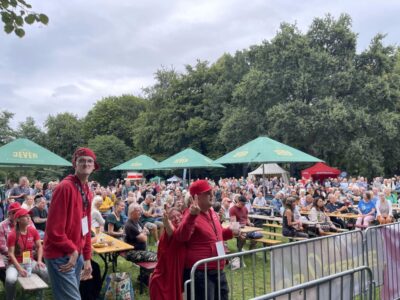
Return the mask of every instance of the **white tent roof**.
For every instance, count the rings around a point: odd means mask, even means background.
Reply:
[[[263,170],[263,165],[261,165],[255,170],[249,173],[249,175],[263,175],[263,174],[267,175],[284,174],[288,173],[288,172],[275,163],[272,163],[268,164],[264,164],[264,173]]]

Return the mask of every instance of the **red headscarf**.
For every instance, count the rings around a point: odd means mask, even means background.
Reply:
[[[93,158],[95,167],[94,171],[99,169],[99,166],[97,162],[96,161],[96,156],[92,150],[88,148],[85,148],[81,147],[76,150],[73,155],[72,160],[73,167],[76,168],[76,162],[79,157],[84,156],[88,156],[92,158]]]

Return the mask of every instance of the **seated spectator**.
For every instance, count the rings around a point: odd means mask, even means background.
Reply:
[[[30,211],[35,205],[34,199],[35,199],[33,195],[25,195],[24,198],[25,199],[21,206],[21,208],[23,208],[27,210],[28,211]]]
[[[264,197],[262,192],[260,191],[259,191],[253,201],[253,206],[265,207],[267,204],[267,203]],[[260,212],[260,210],[256,208],[253,209],[257,212]]]
[[[157,261],[157,256],[155,252],[146,251],[147,245],[147,237],[149,233],[148,229],[140,222],[140,218],[142,213],[142,209],[140,205],[134,203],[129,206],[128,213],[128,220],[125,227],[125,242],[129,244],[134,246],[134,250],[129,250],[126,256],[126,259],[134,263],[139,262]]]
[[[36,196],[35,197],[35,206],[30,212],[30,214],[32,218],[34,224],[39,233],[41,239],[44,239],[44,235],[46,226],[47,218],[48,214],[46,208],[46,200],[42,195],[38,195]]]
[[[296,200],[292,197],[288,197],[285,202],[285,206],[286,208],[283,215],[282,231],[282,235],[284,236],[291,237],[303,237],[307,238],[309,236],[305,233],[301,231],[304,229],[301,227],[301,221],[295,221],[294,218],[294,210],[296,203],[295,205]]]
[[[21,205],[22,205],[25,199],[24,197],[31,194],[31,192],[29,186],[29,182],[27,177],[24,176],[19,179],[19,185],[16,186],[12,188],[9,197],[9,199],[13,199]]]
[[[155,240],[156,245],[157,244],[159,239],[158,230],[162,231],[163,227],[163,223],[161,221],[157,221],[156,218],[157,216],[154,211],[154,206],[153,202],[155,197],[151,194],[146,194],[146,198],[145,199],[142,203],[141,205],[142,209],[141,223],[151,232]]]
[[[239,222],[241,227],[243,227],[247,225],[250,226],[254,226],[250,221],[248,217],[248,211],[245,205],[247,201],[246,197],[241,195],[240,197],[239,195],[238,201],[234,206],[230,208],[229,213],[231,222]],[[237,239],[237,245],[238,251],[242,251],[242,249],[246,241],[247,237],[248,236],[238,236]],[[254,247],[256,245],[256,241],[254,240],[250,240],[250,249]]]
[[[325,232],[328,232],[332,230],[337,232],[337,229],[325,212],[324,202],[322,198],[315,198],[314,201],[313,208],[311,209],[309,217],[310,221],[319,223],[316,226],[320,235],[321,235]]]
[[[304,199],[304,201],[300,203],[302,212],[303,211],[309,211],[311,210],[313,206],[314,199],[311,194],[307,194]]]
[[[282,201],[283,197],[284,196],[282,192],[278,192],[273,199],[272,198],[271,204],[273,208],[273,214],[276,216],[280,216],[280,210],[283,205]]]
[[[154,217],[156,221],[162,221],[162,218],[164,213],[164,209],[160,194],[157,194],[154,203]]]
[[[221,210],[223,213],[223,219],[226,220],[230,220],[230,216],[229,211],[232,206],[232,200],[230,198],[226,197],[222,199],[222,203]]]
[[[101,229],[104,227],[105,221],[100,212],[99,209],[103,202],[103,201],[102,197],[97,195],[93,198],[92,202],[91,219],[92,217],[91,227],[95,229],[96,233],[98,233],[103,230]]]
[[[121,238],[123,235],[123,229],[124,225],[122,216],[121,215],[125,208],[125,203],[121,200],[117,200],[114,205],[114,212],[110,213],[107,217],[105,223],[104,229],[106,233],[112,236],[117,238]]]
[[[336,195],[330,194],[329,193],[328,198],[329,203],[327,203],[326,208],[330,213],[344,213],[348,212],[348,205],[347,207],[344,203],[338,202]],[[337,217],[331,217],[331,221],[337,224],[342,228],[345,228],[346,226],[345,222],[341,219]]]
[[[363,199],[360,200],[358,204],[358,208],[362,215],[362,216],[358,217],[356,223],[356,227],[360,228],[364,228],[369,226],[370,222],[374,220],[375,219],[375,215],[376,209],[374,204],[371,199],[372,199],[372,196],[370,192],[365,192],[363,196]]]
[[[386,198],[384,193],[380,192],[378,194],[379,199],[376,203],[377,219],[378,220],[380,224],[385,224],[392,223],[393,221],[392,202],[390,201]]]
[[[26,210],[21,208],[16,212],[14,217],[16,224],[8,236],[7,240],[8,254],[10,260],[10,264],[6,271],[6,282],[5,286],[6,294],[6,299],[15,299],[16,283],[18,276],[25,277],[29,276],[26,268],[27,264],[31,267],[31,271],[39,275],[44,281],[49,282],[48,277],[47,269],[42,260],[43,250],[39,235],[36,229],[32,226],[30,226],[30,221],[29,212]],[[37,261],[34,261],[33,250],[36,249],[37,257]],[[25,257],[25,253],[28,253],[28,257]]]
[[[105,190],[104,189],[101,193],[102,198],[103,200],[102,204],[99,209],[100,212],[105,213],[110,213],[114,204],[114,203],[111,199],[111,198],[107,196],[107,191]]]
[[[0,253],[3,257],[4,263],[6,268],[8,265],[8,254],[7,239],[10,232],[14,227],[14,217],[16,212],[21,208],[19,203],[18,202],[14,202],[9,205],[8,211],[8,215],[7,219],[6,219],[0,223]],[[4,284],[5,280],[5,269],[0,269],[0,279]]]
[[[390,201],[392,205],[393,204],[397,204],[398,203],[397,198],[392,192],[391,188],[389,187],[385,187],[384,190],[384,192],[386,200]]]

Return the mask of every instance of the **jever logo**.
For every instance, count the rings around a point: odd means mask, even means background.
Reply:
[[[142,163],[138,162],[134,162],[130,165],[133,167],[137,167],[142,166]]]
[[[248,151],[239,151],[241,152],[237,152],[233,157],[238,158],[244,157],[248,155]]]
[[[38,159],[38,154],[34,152],[28,151],[17,151],[12,153],[12,157],[16,158],[27,159]]]
[[[185,163],[189,161],[187,158],[178,158],[180,159],[176,159],[174,162],[174,163],[181,164]]]
[[[278,149],[274,150],[275,153],[280,156],[292,156],[293,154],[289,151],[287,150]]]

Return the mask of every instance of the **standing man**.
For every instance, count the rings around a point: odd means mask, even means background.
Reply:
[[[73,166],[76,174],[67,176],[54,190],[47,220],[44,243],[44,256],[48,271],[54,298],[58,300],[72,299],[71,300],[81,299],[79,289],[81,272],[83,267],[82,277],[90,277],[92,270],[90,261],[91,255],[91,237],[90,233],[91,215],[91,204],[92,196],[88,184],[88,178],[92,172],[98,169],[94,152],[88,148],[78,148],[75,152],[72,159]]]
[[[233,231],[229,228],[222,228],[217,215],[212,208],[213,202],[212,189],[207,180],[199,180],[192,183],[189,189],[191,195],[194,199],[190,209],[186,210],[182,223],[186,226],[179,226],[176,230],[177,240],[181,242],[186,242],[186,256],[184,266],[184,282],[190,278],[191,269],[196,262],[202,259],[225,255],[224,250],[223,241],[238,235],[240,230]],[[221,299],[223,300],[228,299],[229,290],[224,271],[225,259],[218,262],[216,261],[207,264],[207,274],[205,274],[205,266],[201,264],[195,273],[195,299]],[[188,289],[190,299],[190,288],[189,291]]]

